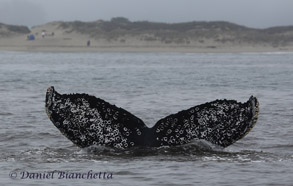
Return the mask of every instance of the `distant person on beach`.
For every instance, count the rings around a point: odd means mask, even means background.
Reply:
[[[87,42],[87,47],[90,47],[91,44],[89,39]]]
[[[43,30],[42,34],[42,38],[44,38],[46,34]]]

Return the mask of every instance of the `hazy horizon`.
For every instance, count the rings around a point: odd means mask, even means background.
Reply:
[[[124,17],[132,21],[146,21],[172,23],[196,21],[225,21],[253,28],[265,28],[277,26],[284,26],[293,25],[293,0],[222,0],[216,2],[212,0],[155,0],[144,1],[136,0],[125,0],[121,3],[114,0],[77,0],[73,1],[67,0],[0,0],[0,22],[7,24],[31,26],[39,25],[54,21],[76,21],[74,20],[84,21],[109,20],[114,17]]]

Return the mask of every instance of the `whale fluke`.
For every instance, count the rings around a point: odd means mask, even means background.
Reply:
[[[259,104],[256,98],[252,96],[247,102],[242,103],[232,100],[217,100],[190,108],[168,116],[158,121],[152,128],[148,128],[142,120],[125,110],[96,97],[85,94],[59,94],[53,87],[47,88],[45,108],[48,116],[55,126],[70,140],[79,147],[87,147],[93,145],[99,145],[124,149],[125,148],[136,146],[149,146],[151,147],[180,145],[188,143],[195,139],[202,139],[223,147],[227,147],[243,137],[249,132],[256,123],[259,111]]]
[[[259,105],[257,100],[255,97],[251,96],[247,102],[242,104],[233,100],[218,100],[197,106],[191,108],[166,117],[166,118],[159,120],[151,130],[154,136],[156,136],[156,146],[169,145],[179,145],[188,143],[193,139],[203,139],[219,146],[226,147],[232,144],[246,135],[253,127],[256,123],[259,110]]]

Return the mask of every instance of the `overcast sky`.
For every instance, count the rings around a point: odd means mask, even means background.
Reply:
[[[259,28],[263,28],[277,26],[293,25],[293,0],[0,0],[0,22],[8,24],[13,24],[31,26],[42,24],[56,20],[71,21],[78,20],[82,21],[109,20],[113,17],[125,17],[132,21],[140,21],[145,20],[149,21],[175,23],[176,22],[203,21],[227,21],[250,27]]]

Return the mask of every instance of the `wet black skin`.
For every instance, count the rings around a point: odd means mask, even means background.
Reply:
[[[202,139],[219,146],[226,147],[232,144],[246,135],[253,127],[256,123],[259,111],[259,104],[256,98],[252,96],[247,102],[242,103],[232,100],[217,100],[190,108],[168,116],[160,120],[151,128],[146,127],[142,120],[125,110],[96,97],[85,94],[60,94],[52,87],[48,87],[46,95],[46,111],[50,119],[57,128],[70,140],[79,147],[87,147],[93,145],[98,145],[123,149],[135,146],[148,146],[152,147],[181,145],[189,143],[195,139]]]

